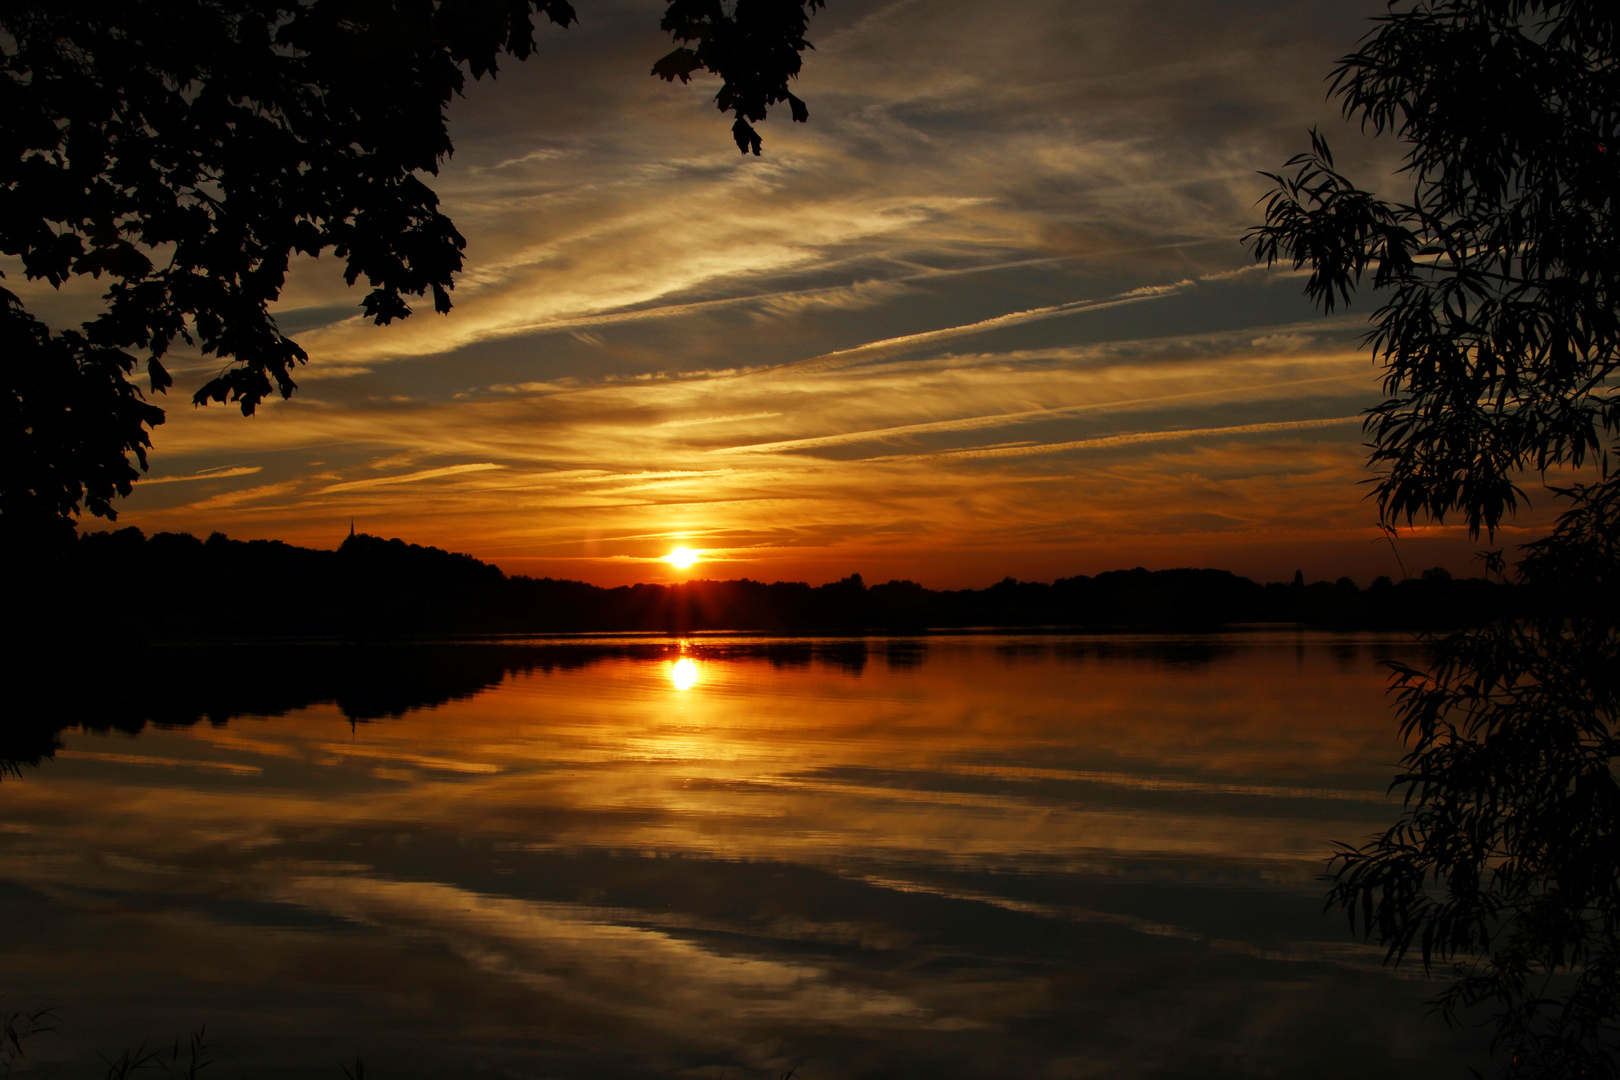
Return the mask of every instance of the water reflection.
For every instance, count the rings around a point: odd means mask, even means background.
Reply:
[[[1325,840],[1366,834],[1388,811],[1381,794],[1397,753],[1370,641],[1248,635],[1213,639],[1011,637],[797,641],[715,638],[517,643],[374,655],[289,652],[290,685],[240,701],[151,689],[114,723],[59,726],[57,756],[0,783],[0,916],[13,931],[0,971],[11,1000],[58,1004],[76,1028],[36,1052],[31,1069],[79,1072],[95,1055],[206,1021],[245,1075],[333,1070],[332,1062],[361,1052],[384,1078],[496,1070],[522,1075],[643,1076],[658,1072],[827,1078],[875,1075],[1350,1076],[1458,1068],[1470,1035],[1420,1026],[1423,986],[1395,979],[1319,912]],[[386,688],[393,669],[423,696],[390,715],[355,686]]]
[[[693,660],[686,656],[670,664],[670,679],[676,689],[682,691],[689,690],[699,682],[699,669]]]

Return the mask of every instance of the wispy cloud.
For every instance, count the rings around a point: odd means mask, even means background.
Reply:
[[[238,466],[206,470],[191,475],[173,476],[143,477],[140,482],[143,486],[169,483],[224,479],[255,474],[261,471],[262,466]]]
[[[928,456],[936,458],[979,459],[1023,456],[1120,447],[1193,439],[1230,437],[1310,430],[1353,423],[1359,424],[1365,417],[1358,415],[1312,420],[1284,421],[1219,427],[1140,432],[1045,444],[983,447],[943,451]]]
[[[758,412],[663,421],[660,426],[667,428],[677,428],[698,426],[722,423],[733,423],[751,420],[775,418],[781,416],[780,412]]]
[[[1160,395],[975,416],[828,435],[711,449],[709,454],[754,454],[804,450],[883,440],[912,435],[978,430],[1039,421],[1056,420],[1088,413],[1110,412],[1149,406],[1164,407],[1201,398],[1254,394],[1254,388],[1250,386],[1212,388]],[[1270,392],[1351,382],[1345,374],[1271,382],[1267,388]],[[1288,430],[1299,424],[1320,425],[1323,421],[1287,421],[1286,423],[1243,425],[1246,433]],[[1136,436],[1124,435],[1052,445],[1064,447],[1087,445],[1125,445],[1109,439],[1146,439],[1156,433],[1144,433]],[[963,455],[969,451],[951,451]]]
[[[501,468],[500,463],[482,462],[446,466],[416,471],[411,473],[361,479],[331,484],[318,489],[317,494],[321,494],[415,482]]]
[[[1379,400],[1378,373],[1358,345],[1364,311],[1317,317],[1292,273],[1255,268],[1239,241],[1274,168],[1312,126],[1340,123],[1320,92],[1323,66],[1377,3],[1280,8],[1253,0],[1164,0],[1112,7],[1043,0],[993,10],[967,0],[885,1],[823,21],[802,80],[811,124],[767,124],[764,159],[737,156],[704,93],[624,79],[620,36],[560,36],[546,67],[519,67],[482,92],[437,187],[469,243],[454,312],[376,328],[356,316],[301,335],[313,358],[298,396],[246,422],[222,409],[175,410],[155,435],[159,480],[139,484],[121,522],[329,543],[351,514],[365,529],[610,582],[645,573],[672,536],[698,537],[740,571],[800,576],[883,571],[958,585],[1020,572],[1068,572],[1152,550],[1179,564],[1264,545],[1342,553],[1372,538],[1357,413]],[[304,260],[293,271],[284,306],[323,314],[355,299],[330,261]],[[1333,127],[1345,165],[1376,180],[1389,157]],[[544,89],[547,109],[506,107]]]

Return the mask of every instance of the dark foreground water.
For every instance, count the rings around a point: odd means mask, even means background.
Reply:
[[[1415,654],[1402,640],[1285,633],[1189,638],[1002,636],[821,642],[710,639],[555,646],[540,661],[487,671],[475,646],[447,646],[480,676],[433,680],[429,653],[368,654],[362,693],[344,656],[266,663],[242,707],[211,697],[213,721],[98,735],[69,728],[54,759],[0,782],[0,1009],[55,1005],[61,1031],[31,1041],[17,1076],[100,1076],[123,1049],[203,1025],[222,1054],[212,1076],[341,1075],[336,1062],[365,1058],[367,1076],[681,1077],[834,1080],[845,1077],[1461,1077],[1481,1040],[1423,1017],[1434,984],[1380,967],[1380,956],[1320,910],[1329,841],[1362,839],[1395,812],[1383,792],[1399,753],[1379,661]],[[349,680],[328,693],[312,683],[274,707],[257,703],[319,666]]]

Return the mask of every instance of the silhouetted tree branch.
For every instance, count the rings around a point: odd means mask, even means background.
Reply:
[[[1620,8],[1589,0],[1399,0],[1331,77],[1346,116],[1405,142],[1411,201],[1394,204],[1360,189],[1337,169],[1325,138],[1313,131],[1310,151],[1290,160],[1250,241],[1257,259],[1311,269],[1306,293],[1330,311],[1369,284],[1379,298],[1368,342],[1384,366],[1387,398],[1368,418],[1381,516],[1387,525],[1460,513],[1474,535],[1494,533],[1521,505],[1524,472],[1595,466],[1598,482],[1553,490],[1571,504],[1548,539],[1530,546],[1517,571],[1539,602],[1530,615],[1440,638],[1431,667],[1397,667],[1394,685],[1409,752],[1394,785],[1406,793],[1406,810],[1393,827],[1363,846],[1342,848],[1330,897],[1397,962],[1416,949],[1424,965],[1455,963],[1457,977],[1437,1001],[1448,1018],[1488,1007],[1509,1077],[1615,1077],[1620,1001],[1620,793],[1614,770],[1620,665],[1620,489],[1610,471],[1620,413],[1613,380],[1620,354],[1617,127],[1620,123]]]
[[[82,510],[110,518],[146,464],[149,432],[164,416],[130,380],[143,368],[149,392],[163,392],[173,383],[163,361],[177,341],[222,360],[222,370],[193,394],[193,403],[233,402],[249,415],[270,394],[291,395],[294,369],[308,357],[269,315],[294,255],[336,254],[349,284],[367,283],[362,309],[378,325],[411,315],[415,296],[445,313],[466,244],[426,182],[452,150],[445,111],[469,78],[494,77],[503,57],[521,61],[533,53],[536,15],[565,28],[577,18],[568,0],[61,0],[7,0],[0,13],[0,252],[18,259],[27,278],[57,286],[84,275],[108,282],[101,312],[76,331],[47,327],[11,291],[0,288],[0,451],[0,531],[58,533]],[[707,70],[721,77],[718,106],[735,114],[738,145],[757,154],[761,141],[751,125],[784,99],[800,121],[807,112],[785,85],[798,72],[807,17],[823,0],[739,0],[728,13],[720,3],[671,0],[663,24],[684,46],[654,71],[669,79]]]
[[[1374,133],[1393,133],[1408,145],[1404,169],[1414,185],[1409,203],[1389,202],[1363,190],[1337,170],[1325,138],[1313,131],[1311,150],[1290,160],[1266,208],[1266,222],[1248,237],[1258,260],[1311,268],[1306,292],[1327,310],[1349,301],[1366,277],[1380,297],[1368,341],[1385,367],[1386,401],[1369,416],[1380,505],[1388,521],[1461,513],[1473,533],[1492,530],[1514,511],[1523,495],[1514,480],[1518,471],[1605,461],[1620,420],[1620,400],[1609,380],[1620,360],[1620,241],[1614,204],[1620,189],[1615,17],[1607,4],[1573,0],[1426,0],[1393,5],[1359,51],[1342,59],[1331,80],[1346,114]]]

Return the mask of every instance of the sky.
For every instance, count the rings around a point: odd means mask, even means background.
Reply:
[[[455,153],[433,184],[469,244],[450,314],[419,313],[386,329],[365,322],[334,258],[300,262],[274,311],[311,356],[293,400],[264,405],[255,417],[187,402],[218,361],[179,357],[149,475],[121,505],[117,525],[334,547],[350,529],[471,553],[515,573],[616,584],[694,577],[826,581],[852,573],[954,588],[1133,567],[1217,566],[1262,579],[1394,576],[1438,563],[1466,573],[1478,544],[1451,526],[1408,530],[1392,545],[1376,530],[1359,416],[1381,398],[1378,370],[1359,343],[1370,304],[1323,317],[1304,299],[1302,275],[1254,266],[1240,238],[1261,216],[1266,179],[1321,126],[1352,176],[1393,193],[1399,145],[1361,136],[1327,99],[1324,78],[1383,5],[1359,0],[1029,0],[1012,6],[960,0],[832,0],[814,20],[798,93],[810,106],[808,125],[772,114],[761,158],[739,156],[708,80],[671,86],[647,74],[671,44],[658,30],[659,0],[581,0],[578,26],[541,29],[538,55],[472,87],[450,107]],[[661,559],[677,545],[699,551],[702,561],[683,573]],[[47,318],[74,297],[29,296]]]

